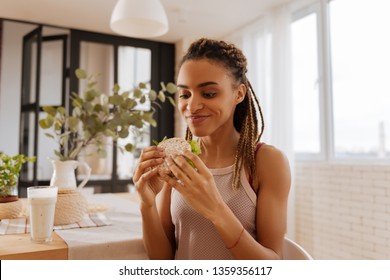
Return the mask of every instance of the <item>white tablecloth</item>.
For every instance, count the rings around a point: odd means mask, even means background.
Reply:
[[[111,259],[115,260],[124,259],[147,259],[142,240],[142,223],[139,205],[135,202],[113,194],[96,194],[92,195],[85,195],[89,204],[106,207],[109,209],[104,213],[113,225],[99,227],[78,229],[60,230],[55,232],[68,244],[68,253],[69,259],[84,259],[88,260],[105,259]]]

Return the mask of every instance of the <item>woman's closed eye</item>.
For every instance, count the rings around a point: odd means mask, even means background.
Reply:
[[[179,98],[188,99],[191,95],[192,94],[186,91],[180,91],[179,94]]]
[[[214,92],[203,92],[202,94],[204,98],[212,98],[218,93]]]

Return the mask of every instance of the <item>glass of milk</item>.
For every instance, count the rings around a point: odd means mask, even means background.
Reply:
[[[49,242],[52,240],[52,233],[54,224],[55,208],[56,203],[57,199],[58,188],[53,186],[36,186],[27,188],[28,205],[29,209],[30,229],[31,241],[40,243]]]

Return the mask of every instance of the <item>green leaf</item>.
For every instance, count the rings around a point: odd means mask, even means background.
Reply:
[[[118,132],[118,136],[121,138],[127,138],[129,135],[129,131],[127,127],[123,127],[121,131]]]
[[[130,94],[130,91],[124,91],[121,95],[124,99],[128,99]]]
[[[141,98],[142,94],[142,91],[139,89],[135,89],[133,93],[135,98]]]
[[[73,107],[76,107],[81,108],[82,107],[82,103],[77,99],[74,99],[72,102]]]
[[[54,154],[61,160],[64,160],[65,156],[64,158],[64,155],[61,154],[60,151],[56,150],[54,150]]]
[[[201,148],[199,144],[196,140],[192,140],[188,141],[191,147],[192,154],[193,152],[196,155],[200,155],[201,153]]]
[[[165,95],[163,91],[159,91],[158,98],[161,102],[165,102]]]
[[[81,109],[79,107],[75,107],[74,109],[73,107],[72,116],[75,117],[79,117],[82,113]]]
[[[78,146],[69,154],[69,158],[71,159],[75,159],[80,152],[82,147],[80,144],[79,146]]]
[[[157,121],[153,119],[151,119],[151,120],[147,122],[153,127],[157,127]]]
[[[87,88],[93,88],[97,83],[98,82],[94,81],[92,82],[91,82],[87,84]]]
[[[95,98],[98,94],[95,90],[91,90],[84,92],[84,99],[89,102],[94,100]]]
[[[79,121],[77,118],[73,117],[69,117],[68,119],[68,123],[69,129],[73,131],[77,131],[78,127]]]
[[[55,138],[52,134],[48,133],[45,133],[46,136],[53,139]]]
[[[107,128],[104,132],[105,135],[109,137],[114,137],[112,138],[116,137],[116,134],[112,131],[114,130],[108,129]]]
[[[66,111],[64,107],[61,106],[57,108],[57,112],[61,114],[61,115],[65,115]]]
[[[98,113],[104,110],[103,109],[103,108],[101,104],[96,104],[93,109],[93,111]]]
[[[166,87],[166,90],[171,94],[175,94],[177,90],[177,88],[175,84],[170,82],[169,82]]]
[[[121,104],[123,100],[123,99],[120,95],[116,94],[114,95],[109,97],[109,102],[110,104],[117,105],[117,106]]]
[[[113,93],[118,93],[120,89],[120,86],[119,85],[115,83],[112,90]]]
[[[146,89],[147,87],[146,83],[140,82],[138,86],[139,86],[140,89]]]
[[[47,129],[51,127],[51,125],[49,125],[46,118],[44,119],[40,119],[39,122],[39,126],[43,129]]]
[[[172,105],[173,106],[175,107],[176,106],[175,101],[172,97],[168,96],[167,97],[169,101]]]
[[[54,126],[54,130],[56,131],[60,131],[62,128],[62,123],[58,121],[55,121]]]
[[[135,148],[135,146],[133,144],[129,143],[125,145],[125,150],[129,152],[133,152]]]
[[[57,112],[57,111],[54,107],[48,106],[44,106],[43,109],[43,111],[52,116],[55,116]]]
[[[160,84],[162,91],[166,91],[165,83],[164,82],[160,82]]]
[[[77,69],[76,69],[75,73],[77,78],[80,79],[85,79],[87,78],[87,74],[85,70],[79,68]]]
[[[151,90],[148,95],[150,100],[152,101],[156,100],[157,96],[157,94],[155,90]]]

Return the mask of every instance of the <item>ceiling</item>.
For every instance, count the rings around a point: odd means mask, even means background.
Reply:
[[[160,37],[150,38],[154,40],[173,43],[185,38],[194,38],[203,36],[214,38],[222,37],[261,17],[264,11],[282,3],[289,2],[289,0],[161,0],[167,14],[170,28],[168,33]],[[0,0],[0,18],[5,18],[46,24],[61,27],[71,28],[103,33],[113,34],[109,27],[109,22],[116,0],[4,0]]]

